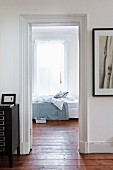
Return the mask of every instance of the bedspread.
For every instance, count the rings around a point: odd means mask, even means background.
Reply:
[[[63,107],[62,110],[61,110],[53,104],[49,102],[33,102],[32,105],[32,110],[33,112],[32,117],[33,119],[38,118],[36,119],[42,118],[46,118],[48,120],[68,120],[69,118],[68,108],[67,103],[63,103]]]

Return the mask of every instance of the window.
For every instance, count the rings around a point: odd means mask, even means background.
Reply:
[[[64,67],[65,60],[64,56],[65,52],[65,42],[61,40],[43,40],[41,41],[36,41],[35,44],[35,55],[34,70],[34,74],[33,93],[35,96],[44,95],[53,95],[60,91],[64,90],[64,83],[65,85],[64,78],[64,73],[65,65]]]

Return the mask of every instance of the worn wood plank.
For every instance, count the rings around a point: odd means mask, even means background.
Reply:
[[[113,154],[82,154],[80,155],[78,151],[78,134],[79,136],[78,120],[70,120],[68,121],[49,121],[48,120],[46,124],[36,124],[33,120],[33,147],[31,153],[28,155],[21,156],[15,155],[13,157],[13,170],[113,170]],[[8,165],[8,160],[7,156],[0,156],[0,169],[9,170]]]

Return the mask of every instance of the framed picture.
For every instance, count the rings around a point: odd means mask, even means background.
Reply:
[[[4,104],[15,104],[16,100],[16,94],[2,94],[2,99],[1,103]]]
[[[93,43],[92,41],[93,47],[93,96],[113,96],[113,28],[94,28],[92,31],[92,37]]]

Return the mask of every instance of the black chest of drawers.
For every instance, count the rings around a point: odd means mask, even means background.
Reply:
[[[19,105],[17,104],[11,107],[7,105],[6,106],[4,105],[0,105],[0,154],[6,154],[8,156],[9,162],[9,167],[12,167],[13,166],[12,162],[12,158],[13,154],[17,148],[17,154],[20,154],[19,144],[20,144],[19,127]]]

